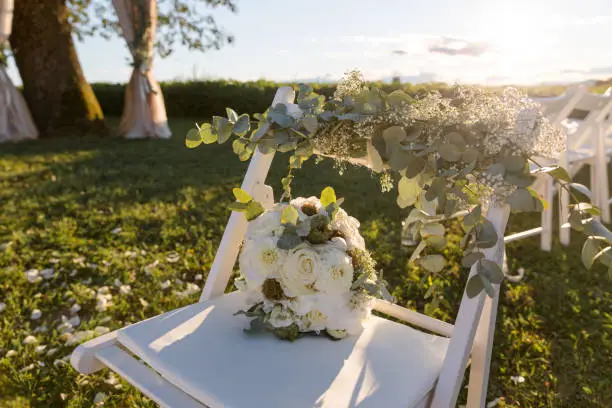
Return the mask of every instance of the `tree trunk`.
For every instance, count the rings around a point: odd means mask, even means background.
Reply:
[[[67,19],[69,12],[65,0],[15,0],[13,27],[10,41],[17,66],[23,82],[23,93],[36,124],[42,136],[51,136],[70,131],[99,133],[104,131],[103,113],[92,89],[84,77],[76,52],[71,33],[71,25]]]

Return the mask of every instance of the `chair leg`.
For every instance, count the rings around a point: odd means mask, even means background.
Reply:
[[[559,239],[563,245],[569,245],[570,241],[570,229],[563,226],[569,222],[569,194],[566,189],[561,188],[559,192]]]
[[[608,169],[607,156],[605,142],[606,136],[603,128],[600,126],[598,130],[597,151],[594,168],[592,168],[592,173],[595,173],[595,181],[591,186],[592,189],[596,184],[596,193],[598,197],[598,201],[596,205],[600,208],[602,213],[601,218],[604,223],[610,223],[610,208],[609,201],[610,197],[609,188]]]
[[[548,204],[548,207],[542,211],[541,218],[542,229],[541,236],[541,249],[545,251],[551,251],[552,246],[553,228],[553,212],[554,186],[552,177],[546,176],[542,184],[543,185],[542,192],[543,197]]]
[[[591,190],[592,196],[591,203],[596,206],[601,208],[601,199],[600,191],[602,186],[598,186],[599,170],[598,161],[596,157],[590,164],[589,168],[590,176],[590,182],[589,189]]]

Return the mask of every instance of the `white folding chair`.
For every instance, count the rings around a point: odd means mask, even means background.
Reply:
[[[540,164],[547,165],[559,165],[567,169],[572,177],[585,165],[590,165],[590,188],[592,192],[592,200],[594,204],[601,207],[603,195],[608,197],[607,168],[605,163],[601,164],[607,157],[606,149],[599,147],[605,137],[604,131],[612,108],[612,95],[608,93],[603,95],[588,94],[586,86],[571,87],[564,95],[554,98],[533,98],[542,105],[542,111],[553,125],[563,130],[567,135],[567,150],[555,159],[538,159]],[[552,248],[553,225],[553,210],[552,205],[542,212],[540,227],[516,233],[505,237],[506,243],[535,235],[541,234],[541,248],[548,251]],[[569,193],[561,188],[559,195],[559,230],[561,244],[568,245],[570,240],[569,211]],[[540,175],[532,187],[542,195],[548,203],[552,204],[555,192],[555,188],[552,178],[545,175]],[[585,111],[587,116],[582,120],[571,119],[570,115],[576,110]],[[604,210],[609,215],[609,209],[604,206]]]
[[[247,226],[243,213],[232,213],[198,303],[160,315],[102,336],[81,345],[72,353],[71,364],[81,373],[88,374],[109,367],[162,406],[182,408],[199,407],[354,407],[425,407],[446,408],[455,407],[467,365],[471,359],[467,407],[484,407],[497,309],[499,285],[495,285],[495,297],[488,297],[484,292],[471,299],[464,293],[454,325],[433,318],[382,300],[375,301],[375,310],[428,332],[373,315],[361,335],[333,341],[324,338],[304,337],[293,343],[280,341],[272,335],[250,336],[241,331],[246,325],[245,318],[232,315],[247,305],[242,292],[225,293]],[[273,156],[256,151],[251,161],[241,187],[269,208],[273,203],[272,189],[264,184]],[[508,207],[491,205],[487,215],[502,238],[509,212]],[[504,252],[503,239],[498,245],[485,251],[486,258],[501,264]],[[293,89],[285,87],[278,90],[273,102],[290,104],[294,97]]]

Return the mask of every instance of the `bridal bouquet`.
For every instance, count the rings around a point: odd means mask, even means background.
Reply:
[[[248,310],[239,312],[252,318],[249,331],[269,330],[282,339],[293,340],[307,333],[326,334],[336,339],[359,333],[363,322],[370,316],[372,295],[389,296],[382,281],[377,277],[372,258],[365,248],[365,242],[359,231],[359,222],[340,208],[333,189],[329,187],[322,191],[321,197],[297,198],[287,203],[280,203],[250,221],[239,259],[240,274],[234,283],[238,289],[247,292],[252,305]]]

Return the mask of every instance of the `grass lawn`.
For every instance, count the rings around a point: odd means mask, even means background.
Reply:
[[[196,301],[199,293],[189,293],[187,283],[203,284],[198,275],[206,276],[229,214],[226,207],[245,170],[228,146],[209,146],[194,150],[185,149],[183,139],[191,121],[175,120],[171,122],[175,137],[168,141],[83,138],[47,140],[0,147],[0,301],[7,305],[0,313],[0,407],[91,407],[98,392],[106,393],[104,406],[129,407],[154,406],[137,391],[105,370],[93,376],[80,376],[65,362],[80,337],[112,330]],[[499,407],[609,407],[612,400],[611,283],[603,267],[586,271],[580,263],[581,235],[573,234],[571,247],[565,249],[555,242],[552,253],[540,252],[538,237],[511,244],[508,249],[511,268],[525,267],[525,279],[519,284],[503,284],[489,387],[489,401],[499,398]],[[400,303],[452,322],[467,273],[456,266],[460,258],[457,235],[445,255],[455,262],[435,277],[408,264],[410,251],[399,246],[399,224],[404,214],[395,205],[395,193],[380,194],[377,180],[362,168],[339,176],[328,160],[316,166],[312,161],[296,174],[295,195],[316,195],[328,184],[347,199],[342,207],[362,221],[362,232]],[[539,222],[536,214],[512,215],[510,229],[515,231]],[[277,192],[286,163],[277,159],[269,181]],[[75,325],[72,339],[60,333],[62,315]],[[28,281],[25,272],[32,269],[47,270],[39,282],[32,273]],[[28,335],[35,336],[36,343],[23,344]],[[435,296],[425,296],[431,285],[435,286]],[[37,308],[42,313],[37,320],[30,319]]]

